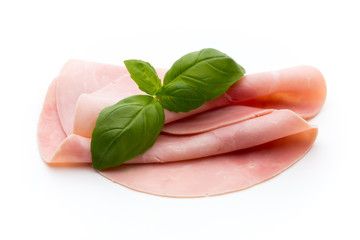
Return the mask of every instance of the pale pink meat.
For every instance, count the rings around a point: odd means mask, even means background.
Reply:
[[[276,140],[287,136],[294,135],[312,128],[306,121],[290,110],[275,110],[261,116],[249,118],[245,114],[239,117],[243,120],[238,120],[235,114],[231,120],[236,123],[197,134],[187,135],[176,135],[160,134],[154,145],[146,152],[125,163],[125,164],[144,163],[159,163],[189,160],[197,158],[201,158],[221,154],[235,151],[252,147]],[[79,136],[75,134],[71,134],[60,144],[54,157],[51,162],[54,163],[91,163],[90,144],[91,139]]]
[[[317,128],[311,128],[303,132],[251,148],[235,152],[195,160],[175,162],[163,164],[142,164],[124,165],[99,172],[100,174],[113,181],[129,188],[139,191],[163,196],[174,197],[199,197],[217,195],[242,190],[267,180],[279,174],[294,164],[309,151],[316,138],[317,132]]]
[[[243,189],[264,181],[282,172],[302,157],[311,147],[316,138],[317,128],[311,126],[304,120],[315,116],[320,111],[326,96],[326,85],[323,77],[317,69],[306,65],[272,72],[247,75],[229,89],[227,93],[188,113],[174,113],[166,111],[166,124],[163,132],[150,150],[121,166],[99,172],[113,181],[136,190],[159,195],[177,197],[195,197],[222,194]],[[130,78],[128,73],[124,67],[86,62],[78,60],[70,60],[63,68],[60,74],[50,85],[40,117],[38,128],[38,139],[40,153],[45,162],[55,164],[68,164],[91,163],[90,143],[92,130],[99,112],[105,107],[133,94],[143,94]],[[161,69],[157,72],[162,78],[166,70]]]
[[[129,163],[169,162],[187,160],[211,156],[230,152],[248,148],[259,145],[301,132],[306,130],[312,128],[306,121],[290,110],[277,110],[268,114],[236,123],[198,134],[181,136],[177,135],[160,135],[152,148],[128,162]]]
[[[37,135],[38,135],[38,144],[40,153],[42,157],[45,162],[51,162],[54,155],[62,141],[67,137],[63,129],[59,119],[57,111],[56,98],[56,88],[57,78],[55,78],[50,85],[47,92],[42,110],[40,116]]]
[[[165,125],[162,131],[166,133],[178,135],[193,134],[204,132],[228,125],[233,124],[237,122],[243,121],[263,115],[268,114],[274,110],[268,109],[261,109],[238,105],[231,105],[227,106],[191,116],[174,122],[171,122]]]
[[[112,105],[121,100],[127,97],[134,95],[144,95],[145,93],[140,90],[135,82],[130,77],[129,72],[120,78],[104,86],[98,90],[88,94],[86,93],[80,95],[77,102],[75,114],[74,119],[74,126],[73,133],[78,134],[78,135],[91,138],[92,132],[95,126],[96,120],[98,116],[102,109],[108,106]],[[165,75],[166,71],[165,69],[157,69],[157,73],[161,79]]]
[[[38,125],[38,142],[40,154],[45,162],[50,163],[91,163],[90,143],[91,139],[72,134],[68,136],[64,132],[59,119],[56,104],[56,90],[57,78],[55,78],[50,85],[45,99],[43,108],[40,117]]]
[[[59,145],[50,163],[55,164],[65,164],[63,163],[75,164],[84,163],[91,164],[91,155],[90,148],[91,138],[86,138],[75,134],[71,134],[65,138]],[[68,160],[71,159],[71,161]]]
[[[73,132],[73,128],[76,104],[80,95],[84,93],[89,93],[95,91],[104,86],[115,81],[125,74],[129,74],[128,73],[125,67],[78,60],[70,60],[65,64],[60,73],[57,80],[56,95],[56,100],[58,113],[63,129],[67,135]]]
[[[320,110],[325,102],[326,94],[327,93],[325,79],[319,70],[311,66],[302,65],[275,71],[258,73],[244,76],[241,83],[232,86],[223,97],[228,97],[232,103],[243,105],[262,108],[289,109],[297,113],[305,119],[313,118]]]
[[[270,72],[265,72],[246,75],[236,83],[223,95],[206,103],[198,109],[185,113],[176,113],[165,110],[166,124],[176,120],[209,110],[229,105],[243,105],[253,107],[268,109],[289,109],[294,111],[304,118],[308,119],[316,115],[320,110],[326,98],[326,88],[325,81],[322,75],[316,68],[309,66],[299,66]],[[102,108],[113,104],[122,99],[125,95],[114,95],[110,86],[93,94],[86,94],[86,96],[81,96],[77,105],[75,115],[74,132],[85,137],[90,137],[97,118]],[[116,82],[116,86],[110,85],[116,88],[121,88],[133,81],[128,76]],[[133,94],[142,94],[140,90],[134,89]],[[162,68],[159,72],[160,77],[166,72]],[[88,122],[84,126],[84,119]],[[129,95],[132,92],[126,91]],[[101,97],[101,101],[97,100]]]
[[[92,130],[95,126],[96,118],[91,116],[98,116],[102,109],[106,107],[114,104],[120,100],[130,96],[139,94],[143,94],[136,84],[129,76],[129,74],[126,74],[118,80],[114,82],[109,84],[102,88],[90,94],[81,94],[78,99],[76,106],[76,111],[74,123],[74,128],[73,132],[78,135],[86,137],[91,138]]]

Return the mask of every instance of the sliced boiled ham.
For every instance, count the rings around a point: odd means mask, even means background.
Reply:
[[[257,117],[254,117],[244,110],[243,115],[234,115],[232,119],[234,123],[226,126],[216,128],[212,130],[200,132],[199,134],[184,135],[160,134],[153,147],[144,153],[125,163],[125,164],[142,163],[162,163],[188,160],[216,155],[235,151],[248,148],[259,145],[302,132],[312,128],[306,121],[290,110],[281,110],[269,111],[265,114],[262,109],[258,109]],[[91,139],[80,136],[75,134],[71,134],[60,143],[51,163],[91,163],[90,144]],[[208,113],[198,114],[205,115]],[[227,110],[233,110],[232,108]]]
[[[317,133],[317,128],[311,128],[298,134],[279,139],[265,144],[239,151],[198,159],[161,164],[132,164],[124,165],[106,170],[100,171],[100,174],[113,181],[129,188],[139,191],[163,196],[174,197],[200,197],[217,195],[242,190],[267,180],[279,174],[294,164],[308,152],[315,140]]]
[[[276,140],[287,136],[294,135],[312,128],[306,121],[290,110],[277,110],[265,115],[239,122],[212,130],[197,134],[189,135],[168,135],[164,134],[159,136],[153,147],[143,154],[136,157],[127,163],[175,162],[176,161],[188,160],[222,154],[252,147]]]
[[[56,100],[56,90],[57,78],[55,78],[50,85],[47,92],[42,110],[40,116],[38,127],[38,141],[39,149],[41,156],[45,162],[50,163],[60,144],[66,139],[66,135],[61,124],[58,114]]]
[[[178,135],[194,134],[204,132],[239,122],[247,120],[267,114],[273,111],[272,109],[262,109],[244,106],[238,105],[231,105],[216,109],[211,111],[207,111],[201,114],[197,114],[165,125],[162,131],[166,133]]]
[[[105,64],[96,63],[78,60],[69,60],[63,67],[57,79],[56,94],[56,98],[58,114],[65,133],[69,134],[73,132],[73,128],[76,104],[80,95],[84,93],[90,93],[99,89],[115,81],[124,75],[128,74],[128,73],[125,67]]]
[[[108,106],[112,105],[125,98],[134,95],[145,94],[138,87],[134,80],[133,81],[128,73],[120,78],[104,86],[98,90],[91,93],[85,93],[80,95],[77,101],[75,115],[73,119],[74,125],[73,133],[86,137],[90,138],[96,122],[98,116],[102,109]],[[160,78],[163,78],[167,70],[161,69],[157,69],[157,72]]]
[[[166,122],[167,123],[205,111],[229,105],[235,105],[249,106],[267,109],[289,109],[294,111],[304,118],[307,119],[311,118],[319,112],[326,98],[326,87],[324,79],[322,75],[316,68],[309,66],[299,66],[270,72],[265,72],[246,75],[241,80],[236,83],[223,95],[211,101],[207,102],[199,108],[187,113],[174,113],[165,110]],[[113,88],[119,89],[123,88],[127,89],[130,82],[134,82],[128,76],[115,83],[111,83],[110,87],[105,87],[97,92],[85,95],[80,97],[76,107],[74,127],[74,133],[78,134],[85,137],[90,137],[99,113],[105,107],[114,104],[125,97],[121,94],[114,94]],[[144,94],[139,90],[135,89],[132,95],[139,94]],[[160,76],[164,75],[165,70],[158,71]],[[132,93],[126,90],[127,96]],[[83,124],[86,119],[87,125]],[[101,96],[101,101],[98,100]]]
[[[324,78],[317,69],[306,65],[272,72],[247,75],[234,85],[222,96],[206,103],[201,107],[188,113],[175,113],[166,111],[166,125],[153,147],[146,152],[121,166],[99,172],[113,181],[136,190],[165,196],[182,197],[194,197],[220,194],[240,190],[266,180],[280,173],[300,159],[311,147],[316,138],[317,129],[311,126],[304,120],[313,117],[320,111],[326,96],[326,88]],[[59,76],[55,78],[49,88],[40,118],[38,129],[39,150],[45,162],[55,164],[68,164],[91,163],[90,143],[92,130],[99,112],[105,107],[111,105],[124,98],[136,94],[143,94],[137,87],[124,67],[119,66],[71,60],[62,69]],[[158,72],[161,79],[166,71],[160,68]]]

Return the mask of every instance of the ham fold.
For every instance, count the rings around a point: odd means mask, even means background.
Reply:
[[[326,85],[323,77],[317,69],[309,66],[298,66],[291,68],[244,76],[223,95],[188,113],[174,113],[165,111],[166,125],[152,148],[143,154],[118,167],[100,171],[101,174],[115,182],[136,190],[159,195],[177,197],[196,197],[220,194],[244,189],[275,176],[295,163],[310,149],[317,136],[317,128],[310,125],[304,120],[314,117],[320,110],[326,98]],[[58,77],[54,79],[49,88],[40,117],[38,128],[38,139],[40,153],[45,162],[52,164],[66,164],[91,163],[90,145],[92,132],[99,112],[105,107],[113,104],[122,99],[135,94],[142,94],[124,67],[76,60],[70,60],[63,68]],[[161,79],[167,71],[158,68],[158,73]]]
[[[171,197],[200,197],[217,195],[242,190],[250,187],[267,180],[279,174],[294,164],[309,151],[316,137],[317,132],[317,128],[310,128],[309,130],[254,147],[234,152],[198,159],[161,164],[151,163],[153,164],[124,165],[99,172],[104,176],[115,182],[135,190],[152,194]]]
[[[211,101],[207,102],[199,108],[186,113],[174,113],[165,110],[165,123],[167,123],[205,111],[229,105],[234,105],[251,106],[266,109],[289,109],[294,111],[304,118],[309,119],[315,116],[320,110],[326,98],[326,88],[324,78],[318,70],[310,66],[299,66],[291,68],[268,72],[258,73],[245,76],[231,87],[225,94]],[[103,108],[114,104],[122,99],[131,95],[140,94],[144,94],[137,87],[134,81],[128,75],[123,78],[110,84],[99,90],[93,93],[81,95],[78,100],[75,113],[74,128],[74,133],[86,137],[90,137],[98,115]],[[160,77],[164,76],[166,70],[160,69],[158,72]],[[64,96],[60,98],[65,98],[68,96]]]

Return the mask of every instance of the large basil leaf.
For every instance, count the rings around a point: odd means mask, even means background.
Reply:
[[[152,146],[163,127],[164,123],[164,112],[160,103],[154,97],[143,95],[135,95],[122,100],[115,104],[102,110],[96,122],[96,125],[93,131],[91,145],[92,161],[94,169],[102,169],[119,165],[143,153]]]
[[[198,89],[181,81],[175,82],[165,87],[160,88],[159,92],[157,94],[159,101],[163,107],[171,111],[180,112],[187,112],[195,108],[199,107],[206,101],[206,97],[202,94],[201,90]]]
[[[244,68],[238,64],[231,58],[227,55],[215,49],[207,48],[200,51],[187,54],[175,62],[166,74],[164,78],[164,85],[156,94],[161,104],[170,111],[179,112],[186,112],[190,110],[195,109],[202,105],[206,101],[208,101],[220,96],[227,91],[230,86],[240,79],[245,73]]]
[[[140,89],[141,90],[151,95],[155,95],[157,91],[161,86],[161,81],[158,76],[155,70],[150,63],[140,60],[127,60],[125,61],[124,62],[126,67],[130,74],[132,79],[136,82]]]

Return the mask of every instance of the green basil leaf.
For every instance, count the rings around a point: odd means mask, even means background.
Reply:
[[[186,85],[186,83],[179,81],[180,82],[175,82],[165,87],[160,88],[157,94],[159,101],[163,107],[171,111],[178,112],[187,112],[195,108],[197,108],[206,102],[206,98],[198,89],[193,87],[190,85]]]
[[[152,146],[163,127],[164,123],[164,111],[160,103],[153,97],[145,95],[135,95],[122,100],[112,106],[106,108],[101,111],[97,120],[96,125],[93,131],[91,143],[92,162],[95,169],[102,169],[119,165],[143,153]]]
[[[215,49],[209,48],[187,54],[175,62],[165,76],[163,86],[156,95],[159,99],[160,103],[166,108],[171,111],[180,112],[186,112],[190,110],[195,109],[202,105],[206,101],[208,101],[220,96],[227,91],[229,87],[241,78],[245,73],[244,68],[238,64],[231,58],[227,55]],[[201,103],[200,99],[204,99],[205,100]]]
[[[151,95],[155,95],[158,90],[161,86],[161,81],[157,74],[155,70],[150,63],[140,60],[125,60],[124,62],[126,67],[129,72],[132,79],[136,82],[139,87],[139,89]]]

